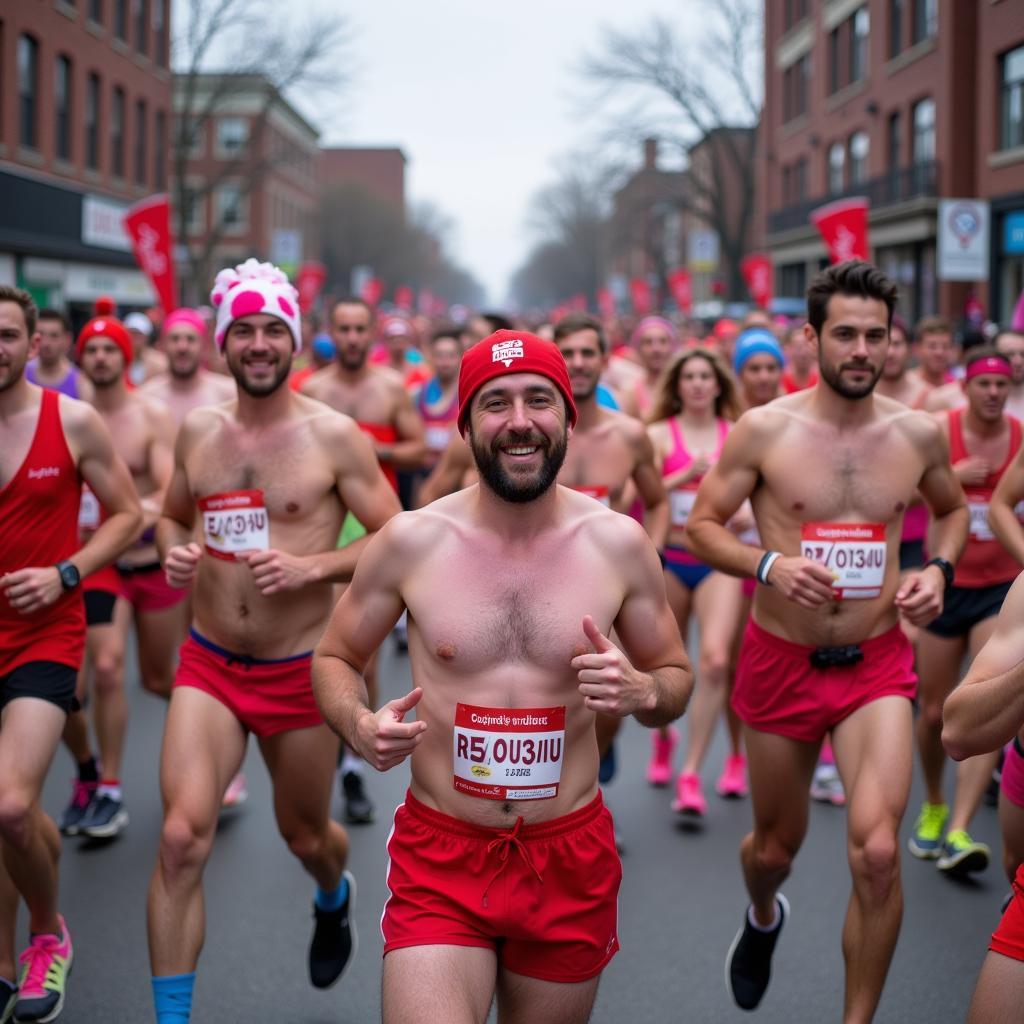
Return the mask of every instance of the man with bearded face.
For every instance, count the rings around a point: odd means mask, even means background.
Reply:
[[[741,861],[751,902],[725,962],[732,999],[743,1009],[755,1009],[768,988],[773,950],[788,916],[788,904],[779,891],[808,828],[808,789],[823,739],[829,734],[848,801],[848,857],[853,883],[843,934],[846,977],[844,1020],[865,1022],[874,1016],[897,938],[902,914],[898,831],[909,793],[912,757],[913,650],[899,627],[899,613],[920,626],[937,617],[966,537],[968,513],[940,426],[929,416],[872,393],[885,361],[897,288],[885,275],[866,262],[848,261],[819,273],[808,292],[808,335],[818,349],[820,380],[814,387],[745,413],[727,439],[719,461],[703,480],[688,525],[692,553],[720,570],[759,580],[736,674],[732,704],[744,724],[752,787],[754,830],[741,843]],[[918,490],[932,511],[931,562],[900,580],[898,552],[903,513]],[[747,498],[751,500],[763,546],[745,546],[725,525]]]
[[[161,769],[164,821],[148,906],[150,954],[158,1022],[187,1020],[203,931],[202,874],[212,845],[221,798],[244,757],[249,732],[255,733],[272,781],[278,829],[317,886],[314,907],[316,925],[308,956],[312,985],[323,988],[336,982],[349,962],[353,944],[350,914],[355,882],[345,869],[348,843],[344,829],[330,820],[329,808],[337,741],[323,723],[310,688],[311,653],[333,605],[332,583],[349,579],[365,539],[338,551],[334,543],[349,508],[373,533],[398,509],[397,500],[381,473],[369,443],[352,420],[287,387],[292,358],[301,336],[296,292],[277,268],[252,260],[219,274],[212,298],[218,309],[215,339],[237,384],[237,401],[192,411],[182,425],[157,538],[169,583],[179,588],[192,584],[192,627],[181,651],[165,727]],[[202,544],[192,539],[200,526]]]
[[[460,370],[460,425],[477,463],[481,482],[390,522],[368,546],[316,652],[313,682],[327,721],[374,767],[384,772],[411,757],[411,784],[388,844],[390,893],[382,924],[385,940],[383,1015],[385,1022],[484,1021],[496,990],[500,1019],[514,1023],[550,1019],[579,1024],[588,1020],[600,973],[617,949],[615,902],[621,873],[610,817],[598,792],[595,712],[635,717],[648,727],[668,723],[684,711],[693,676],[666,599],[658,554],[639,524],[587,496],[554,484],[577,415],[564,359],[554,345],[530,333],[502,330],[467,351]],[[405,607],[407,611],[413,690],[375,712],[368,705],[361,671]],[[622,650],[607,640],[615,628]]]

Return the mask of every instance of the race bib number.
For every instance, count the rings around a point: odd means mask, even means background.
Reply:
[[[258,489],[225,492],[208,496],[199,500],[199,508],[202,515],[205,548],[212,556],[233,562],[239,553],[269,549],[269,519],[264,502],[264,492]]]
[[[78,528],[80,532],[95,531],[100,525],[101,514],[99,500],[87,485],[83,485],[81,493],[78,521]]]
[[[610,498],[609,487],[602,485],[597,486],[579,486],[571,488],[578,492],[589,496],[597,500],[606,507],[610,507]]]
[[[969,501],[968,506],[970,517],[969,533],[971,539],[978,541],[992,541],[996,539],[988,523],[989,502]]]
[[[675,528],[684,528],[687,524],[696,500],[697,492],[693,490],[687,490],[681,488],[670,491],[670,508],[671,526]]]
[[[425,429],[425,441],[429,450],[436,452],[441,452],[447,447],[453,435],[453,431],[450,427],[440,426],[427,426]]]
[[[886,562],[885,524],[831,523],[803,523],[801,534],[801,555],[820,563],[833,572],[836,578],[833,587],[835,596],[840,599],[865,599],[879,596],[884,581]]]
[[[557,797],[564,751],[565,707],[532,709],[488,708],[457,703],[453,743],[454,772],[453,785],[456,790],[476,797],[495,800],[523,800],[546,799]]]

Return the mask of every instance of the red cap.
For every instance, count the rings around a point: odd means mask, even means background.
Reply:
[[[134,356],[132,340],[127,330],[119,320],[113,317],[98,316],[87,322],[78,335],[75,348],[76,357],[80,359],[84,348],[88,341],[97,337],[107,337],[114,341],[122,351],[124,355],[126,366],[132,363]]]
[[[566,401],[569,425],[574,427],[578,415],[572,395],[566,363],[559,349],[554,343],[527,332],[508,330],[499,330],[468,349],[462,358],[458,387],[459,403],[458,428],[464,435],[472,398],[483,385],[500,376],[521,373],[535,373],[546,377],[554,383]]]

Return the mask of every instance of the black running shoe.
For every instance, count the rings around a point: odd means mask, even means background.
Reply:
[[[310,980],[314,987],[325,989],[333,985],[342,977],[353,958],[357,944],[354,923],[350,917],[355,895],[355,879],[347,869],[342,875],[348,884],[348,894],[344,903],[337,911],[324,911],[314,906],[315,927],[309,951],[309,968]]]
[[[376,817],[374,805],[366,791],[362,774],[354,771],[343,772],[342,783],[346,822],[350,824],[368,824],[374,822]]]
[[[736,1005],[743,1010],[753,1010],[758,1006],[768,987],[771,974],[771,960],[778,937],[790,913],[789,903],[781,893],[776,898],[781,911],[778,925],[770,932],[759,931],[750,924],[748,913],[744,913],[744,922],[728,951],[726,962],[726,977],[727,987]]]

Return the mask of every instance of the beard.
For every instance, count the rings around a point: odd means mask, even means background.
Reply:
[[[291,368],[292,358],[290,353],[287,358],[279,358],[277,363],[276,371],[271,381],[263,383],[253,383],[246,378],[246,365],[244,361],[227,360],[227,365],[239,388],[250,396],[256,398],[265,397],[277,391],[284,381],[288,378]]]
[[[567,449],[567,432],[557,441],[547,442],[545,438],[528,433],[522,434],[511,433],[498,437],[488,446],[478,442],[475,436],[470,435],[471,448],[481,479],[491,491],[507,503],[521,504],[531,502],[545,493],[554,483],[563,464]],[[543,455],[543,464],[532,479],[509,475],[501,463],[501,446],[516,445],[539,445]]]
[[[168,364],[170,375],[179,380],[187,380],[192,378],[197,374],[199,367],[199,359],[187,363],[178,361],[171,359]]]
[[[366,362],[369,352],[368,347],[358,351],[351,351],[344,348],[339,348],[336,357],[343,369],[353,372],[362,369]]]
[[[842,367],[826,366],[825,362],[819,362],[819,368],[822,379],[841,397],[853,400],[858,400],[869,396],[873,391],[884,369],[884,363],[875,369],[865,364],[864,369],[873,374],[867,382],[860,384],[853,384],[842,379]]]
[[[117,384],[124,374],[124,369],[113,369],[104,367],[102,368],[96,368],[86,375],[93,387],[99,390],[103,390],[112,387]]]
[[[583,383],[581,378],[573,382],[572,389],[573,399],[577,404],[588,401],[596,392],[599,384],[599,377],[595,377]]]

